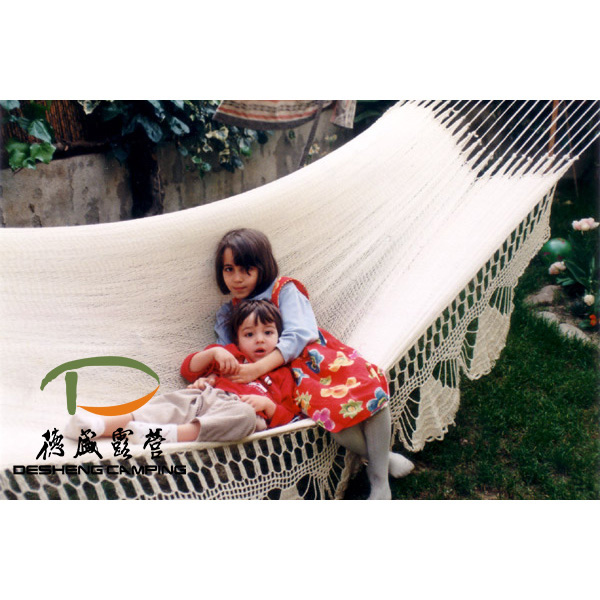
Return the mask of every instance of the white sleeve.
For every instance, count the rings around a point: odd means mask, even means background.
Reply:
[[[287,283],[281,290],[279,297],[279,305],[283,320],[283,331],[279,339],[277,346],[287,363],[300,355],[306,345],[318,339],[318,327],[312,307],[309,301],[296,287],[293,283]]]

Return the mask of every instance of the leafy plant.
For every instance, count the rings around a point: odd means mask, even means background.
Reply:
[[[268,139],[268,133],[254,130],[223,125],[212,120],[219,103],[213,100],[201,101],[182,100],[150,101],[88,101],[79,101],[87,115],[94,115],[105,123],[114,123],[119,130],[111,144],[114,154],[122,162],[130,155],[132,144],[141,141],[149,141],[153,144],[174,142],[180,154],[188,158],[192,167],[201,177],[210,172],[216,164],[230,172],[244,168],[242,157],[251,157],[253,143],[265,144]]]
[[[550,265],[549,273],[557,276],[556,282],[564,287],[573,289],[581,297],[578,303],[578,307],[588,318],[579,325],[584,328],[589,328],[597,326],[597,318],[600,310],[599,285],[599,270],[596,258],[597,254],[597,236],[593,233],[600,224],[592,218],[586,218],[572,222],[572,231],[569,236],[570,252],[560,262],[556,262]]]
[[[52,160],[55,150],[53,129],[46,119],[46,114],[51,104],[50,100],[42,104],[31,101],[22,103],[17,100],[5,100],[0,102],[0,106],[6,114],[4,116],[4,123],[14,123],[27,134],[40,141],[32,143],[24,142],[9,137],[4,146],[8,156],[9,167],[14,171],[24,168],[35,169],[37,161],[47,164]]]

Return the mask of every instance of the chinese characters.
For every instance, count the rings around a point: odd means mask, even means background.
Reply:
[[[49,429],[42,435],[44,442],[36,457],[46,460],[53,455],[64,457],[63,435],[60,434],[58,429],[54,428],[51,433]],[[95,439],[96,433],[90,429],[81,429],[76,452],[73,459],[88,454],[93,454],[102,460],[103,457],[99,450]],[[126,459],[131,458],[128,442],[128,438],[133,432],[128,429],[120,428],[113,432],[111,445],[114,457],[120,457]],[[151,458],[155,459],[163,455],[159,445],[167,439],[161,436],[162,429],[158,427],[155,431],[150,430],[145,437],[144,449],[149,448],[151,452]]]

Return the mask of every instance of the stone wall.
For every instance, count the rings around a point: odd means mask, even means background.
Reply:
[[[109,155],[92,154],[54,161],[47,165],[39,164],[36,170],[24,170],[14,173],[9,169],[0,171],[0,225],[7,227],[47,227],[65,225],[83,225],[131,219],[132,203],[128,171]],[[223,170],[211,172],[203,178],[186,169],[186,161],[172,145],[160,148],[158,155],[161,180],[165,194],[163,211],[172,212],[222,199],[258,187],[295,171],[313,123],[308,123],[294,130],[293,140],[287,131],[274,132],[265,145],[254,144],[252,157],[245,160],[245,168],[232,174]],[[320,148],[320,157],[353,138],[354,132],[331,124],[331,109],[321,115],[315,141]]]

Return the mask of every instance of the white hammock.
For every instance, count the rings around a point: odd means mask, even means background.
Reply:
[[[229,199],[176,213],[127,222],[75,227],[0,230],[2,272],[0,316],[1,320],[0,490],[3,498],[246,498],[341,497],[355,460],[309,420],[250,437],[236,444],[164,444],[158,461],[139,446],[131,446],[132,459],[115,458],[109,439],[97,444],[103,460],[88,454],[75,459],[76,443],[64,439],[64,457],[36,458],[47,430],[64,428],[67,416],[64,379],[59,378],[40,390],[41,381],[50,370],[66,361],[95,356],[122,356],[140,360],[159,374],[162,392],[183,387],[178,368],[183,356],[213,341],[214,314],[223,300],[214,280],[213,253],[220,237],[234,227],[252,227],[264,231],[272,241],[281,272],[305,283],[320,325],[387,370],[391,384],[394,435],[409,450],[418,451],[430,440],[443,438],[458,409],[460,374],[474,379],[490,371],[505,342],[512,308],[512,294],[518,278],[548,236],[549,214],[554,184],[598,134],[599,103],[561,103],[552,114],[551,103],[411,102],[397,104],[361,136],[319,161],[273,183]],[[79,373],[78,402],[98,406],[131,401],[154,388],[152,377],[122,368],[89,367]],[[14,466],[84,465],[76,473],[22,474]],[[132,474],[132,466],[165,466],[169,473]],[[91,462],[101,466],[95,474],[86,465]],[[176,466],[186,474],[171,473]]]

